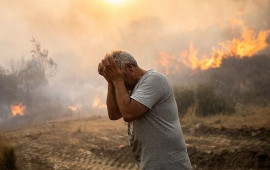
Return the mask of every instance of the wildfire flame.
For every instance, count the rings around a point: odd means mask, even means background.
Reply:
[[[101,103],[101,101],[99,97],[95,97],[93,101],[92,106],[93,108],[104,109],[108,107],[106,105]]]
[[[270,32],[270,30],[268,30],[260,31],[257,37],[256,36],[253,30],[249,29],[245,29],[243,33],[242,34],[242,40],[234,39],[232,41],[231,45],[229,44],[231,47],[231,52],[230,50],[231,55],[237,55],[242,58],[246,56],[249,57],[264,49],[268,46],[269,46],[266,41],[268,36]],[[224,45],[226,45],[225,43]]]
[[[68,106],[69,109],[74,112],[78,110],[78,106]]]
[[[183,51],[181,54],[181,55],[184,59],[182,62],[189,67],[194,70],[196,69],[205,70],[211,68],[219,67],[221,65],[222,61],[222,59],[226,57],[224,52],[222,51],[216,50],[214,47],[212,50],[212,56],[210,57],[206,56],[198,57],[198,50],[194,48],[193,44],[190,44],[189,49],[190,50]]]
[[[14,116],[18,115],[23,116],[26,108],[27,107],[22,104],[20,102],[19,104],[13,105],[10,106],[10,109],[13,115]]]
[[[164,67],[165,73],[166,74],[172,74],[176,73],[179,69],[179,67],[178,62],[179,58],[173,56],[166,53],[162,51],[162,52],[158,53],[160,54],[160,57],[157,62],[163,69]],[[175,69],[170,69],[173,67]]]
[[[217,48],[213,48],[210,56],[205,55],[199,57],[198,54],[199,51],[196,49],[192,43],[189,45],[189,49],[185,50],[180,53],[180,57],[170,55],[164,52],[160,52],[160,56],[157,62],[164,70],[166,74],[172,74],[179,70],[178,65],[180,61],[189,67],[194,70],[198,69],[202,70],[206,70],[210,68],[215,68],[220,66],[222,62],[223,58],[225,58],[233,56],[241,58],[246,57],[250,57],[269,46],[267,39],[270,33],[270,30],[265,30],[261,31],[256,35],[254,31],[243,26],[243,31],[240,38],[235,38],[230,41],[227,41],[219,44]]]

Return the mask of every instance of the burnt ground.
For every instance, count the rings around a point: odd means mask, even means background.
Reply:
[[[101,169],[111,170],[132,169],[138,169],[132,157],[127,134],[126,124],[122,121],[111,121],[106,118],[100,117],[94,117],[90,118],[85,118],[78,120],[65,120],[51,121],[5,131],[2,133],[15,145],[17,160],[17,166],[19,170],[42,170],[59,169],[63,170],[68,169],[73,170],[88,169],[92,169],[96,170]],[[191,127],[183,126],[183,130],[193,168],[196,169],[270,169],[270,129],[262,128],[255,129],[250,127],[230,128],[221,127],[219,128],[202,124],[198,124]]]
[[[248,127],[244,126],[240,128],[230,129],[224,127],[220,128],[211,127],[204,125],[200,124],[194,128],[188,129],[183,128],[185,135],[186,142],[188,145],[188,150],[191,160],[194,169],[257,169],[270,169],[270,130],[265,128],[255,129]]]

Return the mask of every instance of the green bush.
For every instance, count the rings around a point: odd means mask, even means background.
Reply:
[[[218,114],[223,113],[221,114],[228,113],[233,113],[235,110],[235,105],[232,99],[228,97],[225,97],[225,95],[222,95],[215,92],[214,88],[204,85],[198,85],[196,89],[196,103],[197,101],[196,113],[197,115],[204,116]]]
[[[179,86],[175,86],[174,89],[174,93],[177,105],[178,106],[178,110],[180,118],[184,116],[186,113],[189,107],[193,106],[195,102],[194,97],[194,90],[190,88],[186,88]]]
[[[175,86],[174,89],[174,94],[178,108],[179,117],[182,118],[187,112],[190,107],[194,107],[195,109],[196,115],[201,116],[205,116],[217,114],[226,114],[235,112],[235,104],[234,99],[233,101],[231,97],[226,96],[226,94],[217,93],[217,90],[210,86],[206,85],[199,85],[195,87],[197,88],[188,88],[181,86]]]

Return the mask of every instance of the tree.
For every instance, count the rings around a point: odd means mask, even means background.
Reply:
[[[33,43],[33,48],[31,51],[32,57],[30,60],[24,61],[23,59],[23,66],[22,70],[20,70],[19,74],[21,82],[20,87],[24,89],[26,92],[26,100],[29,105],[32,101],[31,92],[34,92],[40,88],[38,87],[45,86],[48,82],[48,77],[53,77],[56,73],[57,65],[52,58],[48,57],[48,50],[45,49],[41,50],[41,46],[39,42],[34,38],[30,41]]]

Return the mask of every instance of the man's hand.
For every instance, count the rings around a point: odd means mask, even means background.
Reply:
[[[124,81],[125,73],[125,64],[123,61],[121,64],[121,69],[118,68],[115,63],[114,59],[111,57],[109,57],[102,60],[102,63],[105,67],[104,72],[107,77],[113,82],[120,81]]]
[[[108,82],[108,86],[107,101],[106,100],[107,105],[108,115],[111,120],[117,120],[121,118],[122,116],[119,110],[119,108],[117,104],[115,93],[115,88],[111,79],[107,76],[105,71],[106,69],[104,65],[105,61],[105,59],[104,58],[98,66],[98,70],[99,74],[103,76],[107,81]]]
[[[106,79],[109,84],[113,84],[113,83],[106,74],[105,71],[105,67],[103,63],[103,59],[101,63],[99,63],[98,67],[98,71],[100,75],[101,75]]]

